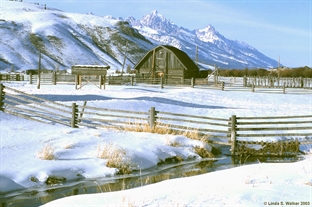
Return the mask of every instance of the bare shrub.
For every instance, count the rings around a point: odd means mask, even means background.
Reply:
[[[211,135],[205,134],[198,133],[200,132],[197,130],[187,130],[183,132],[182,135],[189,138],[194,140],[198,140],[204,142],[206,142],[207,143],[210,136]]]
[[[118,174],[129,174],[132,172],[131,167],[131,160],[130,158],[126,156],[126,151],[118,146],[114,145],[111,143],[105,143],[103,146],[99,145],[98,148],[98,157],[102,159],[107,159],[106,167],[115,168],[119,169]]]
[[[200,141],[207,142],[209,138],[209,135],[205,134],[201,134],[197,131],[199,130],[188,130],[188,128],[185,128],[185,130],[175,130],[168,124],[159,124],[152,128],[147,124],[139,122],[129,122],[128,126],[123,127],[117,129],[121,130],[139,132],[145,132],[161,134],[181,135],[182,135],[191,139]]]
[[[67,149],[71,149],[75,146],[74,145],[73,143],[68,143],[64,145],[64,148]]]
[[[170,129],[170,125],[164,125],[164,124],[156,126],[153,128],[150,127],[149,124],[138,122],[129,122],[128,126],[123,127],[122,129],[126,131],[143,132],[155,133],[160,134],[172,134],[174,133],[172,129]]]
[[[40,150],[37,155],[38,158],[44,160],[54,160],[55,158],[54,151],[55,153],[55,148],[49,143]]]
[[[308,182],[306,182],[305,185],[312,186],[312,182],[310,181]]]
[[[169,136],[166,136],[166,144],[167,146],[178,147],[179,147],[183,145],[179,142],[175,140],[171,140]]]
[[[213,158],[214,156],[213,154],[206,149],[202,147],[196,146],[195,145],[194,149],[197,154],[203,158]]]

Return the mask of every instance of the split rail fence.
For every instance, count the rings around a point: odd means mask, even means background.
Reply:
[[[156,84],[184,86],[205,85],[216,86],[220,88],[222,83],[228,87],[236,86],[247,87],[251,88],[252,86],[262,88],[297,88],[312,89],[312,78],[292,77],[294,78],[286,77],[282,77],[280,78],[271,76],[257,77],[232,77],[212,76],[208,78],[185,79],[181,78],[171,79],[167,79],[159,77],[155,78],[141,78],[137,76],[133,75],[124,75],[122,76],[106,76],[106,82],[108,85],[137,84],[145,83],[148,84]],[[69,84],[75,84],[75,75],[69,74],[45,73],[40,75],[41,83],[44,84],[51,84],[53,85],[66,83]],[[38,75],[27,75],[24,77],[20,77],[19,80],[28,80],[31,84],[36,83],[38,79]]]
[[[9,73],[1,74],[0,72],[0,81],[24,81],[24,76],[22,74],[16,73],[17,74],[13,73]]]
[[[305,143],[311,143],[312,135],[312,115],[292,116],[260,117],[238,117],[234,115],[228,118],[222,118],[210,117],[159,111],[152,107],[147,111],[140,111],[122,110],[105,108],[88,105],[86,101],[77,103],[70,103],[66,104],[55,102],[14,89],[0,84],[0,109],[5,112],[10,114],[37,121],[48,123],[56,123],[76,128],[84,126],[98,128],[135,129],[147,127],[152,128],[156,127],[169,129],[176,132],[195,132],[202,136],[206,135],[207,141],[213,144],[224,145],[229,145],[231,148],[231,156],[244,155],[275,156],[293,156],[299,153],[299,145]],[[281,138],[288,141],[274,141]]]

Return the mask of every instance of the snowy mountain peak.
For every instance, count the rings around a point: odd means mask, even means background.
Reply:
[[[77,64],[97,64],[110,65],[113,70],[121,67],[124,57],[125,45],[128,41],[128,50],[127,65],[134,65],[143,57],[145,53],[160,44],[175,46],[185,52],[193,59],[195,58],[195,48],[198,47],[198,58],[199,62],[212,65],[216,64],[220,67],[229,68],[263,67],[267,68],[276,67],[278,63],[247,44],[242,42],[225,38],[210,24],[205,29],[190,30],[176,25],[156,10],[138,20],[131,16],[126,19],[88,14],[67,13],[59,10],[32,3],[28,3],[12,1],[4,1],[0,6],[1,15],[0,28],[1,39],[0,70],[6,70],[12,66],[18,70],[36,68],[38,64],[38,50],[43,54],[42,67],[51,69],[57,67],[65,69]]]
[[[143,35],[156,45],[162,44],[174,46],[186,52],[191,58],[195,58],[195,48],[198,47],[198,58],[200,62],[213,65],[216,64],[221,67],[230,68],[262,67],[269,68],[276,67],[278,62],[264,55],[251,46],[240,41],[228,39],[218,32],[212,25],[208,24],[208,26],[202,29],[190,30],[176,25],[162,15],[157,10],[153,10],[150,14],[146,15],[140,20],[136,20],[133,18],[128,18],[127,21]]]
[[[208,25],[207,27],[203,29],[199,29],[195,30],[198,39],[199,39],[204,42],[212,42],[212,43],[219,40],[220,42],[224,38],[212,25]]]
[[[158,16],[158,15],[162,16],[163,15],[159,14],[157,10],[154,10],[150,13],[153,15]]]
[[[168,19],[167,19],[161,14],[156,10],[154,10],[149,14],[144,16],[140,21],[140,25],[143,27],[148,27],[152,29],[156,30],[160,32],[168,34],[176,32],[176,31],[178,28],[177,26]]]
[[[215,29],[216,28],[211,25],[209,25],[205,28],[201,30],[207,33],[210,33],[214,35],[223,36]]]

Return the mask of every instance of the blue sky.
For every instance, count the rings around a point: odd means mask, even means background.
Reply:
[[[282,64],[289,67],[306,66],[312,67],[312,0],[203,0],[159,0],[155,1],[141,0],[91,0],[87,1],[77,0],[32,0],[30,1],[24,0],[24,2],[36,2],[68,12],[83,13],[93,12],[93,14],[103,16],[108,15],[125,18],[131,16],[139,19],[153,10],[157,11],[175,24],[192,30],[205,28],[209,24],[213,26],[223,35],[227,38],[245,42],[269,57],[278,60],[279,56]]]

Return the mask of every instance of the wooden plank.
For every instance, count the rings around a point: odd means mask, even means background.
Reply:
[[[14,113],[22,114],[19,112],[22,111],[25,113],[30,113],[31,115],[24,114],[24,116],[33,117],[35,117],[36,116],[41,118],[44,119],[58,123],[68,126],[69,126],[69,122],[67,123],[60,120],[59,119],[55,119],[50,116],[45,116],[47,115],[40,114],[36,112],[28,110],[15,107],[11,106],[13,107],[11,107],[5,110],[8,111],[11,109],[17,108],[15,109],[18,111]],[[15,112],[13,111],[11,110],[11,112]]]
[[[90,121],[101,122],[97,124],[110,123],[116,123],[127,124],[131,125],[128,123],[144,124],[148,123],[146,122],[136,122],[124,121],[120,120],[106,119],[93,118],[89,117],[86,117],[78,124],[85,123],[85,121]]]
[[[273,137],[288,136],[312,136],[312,134],[310,133],[290,133],[280,134],[274,133],[276,134],[237,134],[237,137]]]
[[[207,119],[212,120],[223,121],[227,121],[230,119],[221,118],[209,117],[203,116],[189,115],[185,114],[175,113],[168,112],[158,111],[158,114],[170,115],[175,116],[181,116],[189,118],[194,118]]]
[[[303,124],[308,123],[312,124],[312,121],[310,120],[308,121],[289,121],[273,122],[253,122],[255,121],[251,122],[238,122],[237,125],[265,125],[270,124],[268,125],[277,124]]]
[[[89,106],[85,106],[85,109],[89,109],[102,111],[117,112],[124,113],[137,114],[148,115],[148,112],[133,111],[125,110],[110,109],[106,108],[102,108]],[[86,111],[85,113],[87,113]]]
[[[241,120],[244,119],[283,119],[298,118],[312,118],[312,115],[303,115],[299,116],[276,116],[260,117],[238,117],[236,118]]]
[[[91,65],[76,65],[71,67],[71,74],[78,75],[105,75],[107,74],[107,70],[111,67],[109,66]]]
[[[25,103],[17,102],[19,101],[13,100],[16,99],[22,100],[28,102],[31,104],[34,104],[39,105],[43,107],[49,108],[55,110],[65,113],[71,113],[71,112],[58,108],[54,106],[51,106],[45,103],[41,103],[33,101],[29,99],[21,97],[22,96],[6,96],[6,101],[12,102],[20,105],[25,105]],[[14,98],[15,99],[11,98],[14,97]]]
[[[312,127],[283,127],[267,128],[259,128],[261,127],[253,128],[239,128],[239,127],[235,129],[238,131],[270,131],[274,130],[275,131],[284,130],[288,131],[289,130],[311,130],[312,128]],[[312,135],[312,132],[311,133]]]
[[[167,126],[171,128],[175,128],[187,130],[194,131],[196,131],[203,132],[201,131],[208,132],[222,133],[226,134],[229,132],[225,130],[222,130],[211,129],[199,128],[191,127],[180,125],[169,124],[157,121],[156,120],[156,125],[159,127],[167,127]]]
[[[172,121],[177,121],[190,123],[203,124],[211,125],[220,126],[228,127],[228,124],[223,124],[211,122],[197,121],[186,119],[182,119],[172,118],[162,117],[158,116],[158,119],[162,120],[163,122],[163,120]]]
[[[131,116],[127,116],[114,114],[101,114],[94,112],[84,112],[85,115],[94,115],[102,117],[112,117],[121,118],[136,119],[142,119],[146,117]]]
[[[5,89],[6,90],[10,90],[20,94],[22,94],[31,98],[42,101],[43,102],[51,103],[56,105],[65,107],[69,108],[71,107],[64,104],[59,103],[51,101],[46,99],[40,98],[36,96],[28,94],[24,92],[11,88],[6,86]]]
[[[39,111],[40,112],[44,112],[49,114],[52,115],[58,116],[62,118],[69,118],[65,116],[60,114],[61,113],[57,113],[49,111],[44,108],[40,108],[33,105],[29,106],[21,105],[17,105],[7,104],[9,103],[5,104],[11,108],[15,108],[19,110],[26,110],[33,111],[34,113]],[[22,107],[28,107],[26,108],[20,108]],[[32,109],[37,109],[36,111]]]
[[[33,121],[37,121],[43,123],[48,123],[48,122],[40,120],[34,118],[20,113],[13,111],[12,111],[9,109],[4,109],[4,112],[15,116],[21,117],[25,119],[27,119]]]

